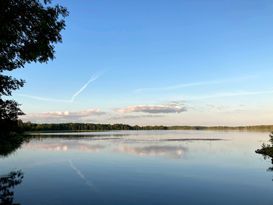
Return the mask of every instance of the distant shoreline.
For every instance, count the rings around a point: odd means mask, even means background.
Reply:
[[[264,125],[242,126],[186,126],[136,126],[138,125],[133,126],[125,124],[104,124],[82,123],[60,123],[56,124],[46,123],[40,124],[36,123],[32,123],[26,122],[28,123],[23,123],[22,127],[25,132],[78,132],[102,132],[107,131],[130,130],[195,130],[228,131],[256,131],[273,132],[273,125]]]

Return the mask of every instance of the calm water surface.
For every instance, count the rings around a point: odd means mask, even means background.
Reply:
[[[11,171],[22,174],[23,178],[14,189],[10,189],[14,194],[13,202],[23,205],[72,205],[87,204],[102,205],[106,204],[125,205],[166,204],[171,205],[192,204],[197,205],[210,204],[269,205],[273,205],[273,172],[267,171],[272,162],[253,152],[264,142],[268,141],[268,133],[246,132],[181,131],[118,131],[116,132],[47,134],[44,138],[38,137],[25,143],[15,152],[7,156],[0,157],[0,177],[10,176]]]

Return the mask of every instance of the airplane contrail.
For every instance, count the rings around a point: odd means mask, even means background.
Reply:
[[[248,80],[256,77],[257,76],[248,75],[250,76],[245,76],[241,77],[224,79],[208,81],[202,81],[198,82],[186,83],[178,84],[164,87],[144,88],[140,88],[135,90],[135,92],[153,91],[165,91],[179,89],[181,88],[194,87],[208,85],[213,85],[227,83],[240,81],[244,80]]]
[[[30,95],[24,94],[17,94],[20,96],[29,98],[37,100],[52,102],[58,102],[69,103],[73,103],[77,97],[78,96],[87,88],[89,84],[97,80],[100,76],[99,74],[95,75],[92,75],[90,79],[76,92],[75,92],[69,100],[65,99],[58,99],[43,97]]]
[[[185,97],[189,100],[200,100],[214,98],[234,97],[247,96],[264,95],[269,94],[273,94],[273,89],[271,90],[267,90],[249,91],[241,91],[229,92],[217,93],[209,95],[189,96]]]
[[[72,102],[69,100],[59,99],[49,98],[36,96],[23,94],[18,94],[18,96],[26,97],[29,98],[37,100],[52,102]]]
[[[70,100],[72,102],[74,102],[75,98],[86,89],[88,85],[92,82],[93,82],[99,78],[99,75],[94,75],[96,76],[93,76],[89,79],[87,83],[86,83],[72,96]]]

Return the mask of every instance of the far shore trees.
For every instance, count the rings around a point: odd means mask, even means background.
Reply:
[[[83,123],[48,123],[40,124],[28,122],[20,123],[20,127],[26,131],[33,132],[49,132],[54,131],[52,132],[65,131],[98,131],[121,130],[206,130],[223,131],[227,130],[232,131],[262,131],[267,132],[273,130],[273,125],[268,125],[246,126],[233,127],[221,126],[214,126],[210,127],[202,126],[142,126],[134,125],[134,126],[126,124],[105,124]]]
[[[55,44],[62,41],[61,31],[65,28],[65,23],[64,18],[69,14],[65,7],[58,5],[52,5],[51,0],[1,0],[0,3],[0,81],[0,136],[4,136],[13,131],[16,131],[18,116],[23,115],[18,103],[10,98],[12,91],[16,90],[23,86],[25,82],[20,79],[16,79],[10,76],[10,72],[15,69],[22,68],[27,64],[36,62],[43,63],[53,59],[55,54],[54,49]]]

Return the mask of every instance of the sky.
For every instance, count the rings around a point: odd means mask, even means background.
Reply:
[[[243,125],[273,124],[273,57],[273,1],[266,0],[148,0],[129,1],[125,0],[103,0],[97,1],[75,0],[56,0],[52,3],[59,3],[67,7],[70,13],[66,20],[66,29],[62,32],[63,42],[55,46],[56,58],[45,64],[28,64],[23,69],[12,71],[12,75],[26,80],[26,85],[21,89],[13,93],[13,97],[19,102],[26,115],[21,118],[25,121],[40,122],[54,122],[124,123],[134,125],[228,125],[232,126]]]

